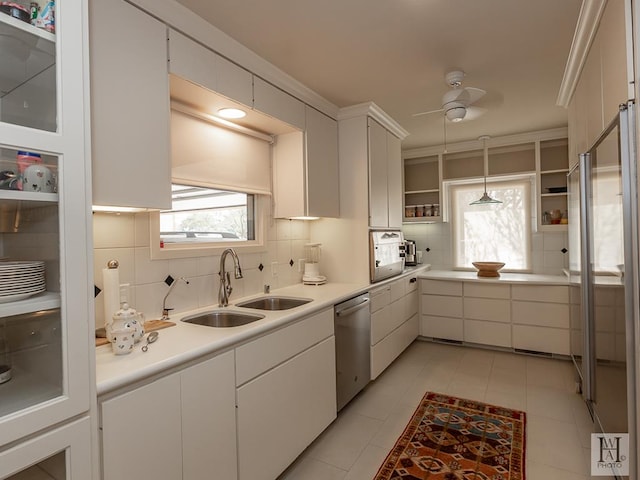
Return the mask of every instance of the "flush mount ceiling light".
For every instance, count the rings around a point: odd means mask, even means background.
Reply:
[[[220,108],[217,113],[221,117],[227,119],[238,119],[243,118],[247,115],[243,110],[235,108]]]
[[[492,198],[488,195],[487,191],[486,172],[484,178],[484,192],[482,196],[477,200],[470,203],[469,205],[478,205],[499,204],[503,202]],[[484,157],[484,166],[488,165],[488,150],[486,142],[491,137],[484,135],[477,139],[483,142]]]

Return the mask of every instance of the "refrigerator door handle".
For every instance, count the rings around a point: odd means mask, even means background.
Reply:
[[[580,182],[581,186],[580,193],[580,223],[583,227],[580,232],[581,254],[581,303],[584,309],[582,313],[583,317],[583,371],[587,373],[583,377],[583,394],[588,407],[595,399],[595,393],[594,376],[590,373],[595,371],[595,334],[593,296],[594,289],[592,282],[592,261],[590,231],[586,226],[590,225],[592,215],[590,198],[592,194],[590,181],[591,175],[591,154],[589,152],[580,154]]]

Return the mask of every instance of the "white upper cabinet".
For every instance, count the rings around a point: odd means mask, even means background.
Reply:
[[[93,204],[155,208],[171,208],[170,152],[169,147],[169,84],[167,62],[167,33],[165,25],[122,0],[90,0],[90,49],[91,71],[93,184]]]
[[[339,174],[337,122],[331,118],[306,105],[306,157],[307,171],[306,175],[307,193],[307,216],[332,217],[339,217]]]
[[[254,101],[253,105],[254,109],[285,122],[301,130],[305,130],[305,104],[299,100],[258,77],[254,76],[253,81],[253,97]]]
[[[402,226],[403,208],[402,166],[401,149],[401,140],[389,132],[387,132],[387,176],[388,212],[388,227],[398,227]]]
[[[211,90],[216,90],[216,54],[212,51],[193,41],[187,37],[171,29],[169,31],[169,72],[202,86]]]
[[[251,73],[217,54],[211,50],[170,28],[169,33],[169,72],[247,106],[251,107],[253,103],[253,77]]]
[[[244,105],[251,106],[253,103],[253,75],[249,72],[226,59],[216,54],[216,91],[221,94]]]
[[[275,208],[274,214],[275,218],[308,217],[339,217],[339,174],[337,122],[329,117],[306,105],[306,132],[295,132],[278,136],[274,148],[274,186]]]
[[[369,222],[370,227],[395,228],[400,228],[402,224],[402,168],[400,140],[396,136],[389,132],[378,122],[369,117],[368,122],[369,136],[368,140],[369,154]]]
[[[389,218],[388,213],[388,200],[387,177],[388,173],[387,160],[387,131],[377,122],[369,117],[368,122],[369,172],[369,225],[373,227],[388,227]]]

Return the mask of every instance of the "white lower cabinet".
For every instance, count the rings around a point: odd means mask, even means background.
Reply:
[[[337,417],[336,392],[335,340],[333,328],[333,309],[329,308],[211,358],[121,392],[110,393],[99,398],[103,480],[124,480],[147,479],[162,480],[258,479],[273,480]]]
[[[371,380],[377,378],[408,346],[419,335],[417,277],[406,277],[390,283],[371,292]]]
[[[570,353],[570,334],[568,329],[553,329],[535,326],[519,325],[513,325],[513,346],[518,349],[569,355]]]
[[[450,280],[422,279],[420,284],[421,310],[420,334],[432,338],[566,355],[570,353],[570,319],[569,288],[563,285],[542,285],[512,284],[505,282],[487,282]],[[612,341],[604,342],[603,350],[609,352]]]
[[[183,480],[210,480],[214,471],[216,479],[237,479],[237,454],[236,441],[234,357],[233,352],[228,352],[219,356],[184,370],[180,375],[181,379],[182,447]]]
[[[419,331],[419,326],[418,315],[414,315],[382,340],[372,347],[371,352],[371,378],[375,379],[417,338]]]
[[[293,462],[296,458],[336,417],[335,343],[332,336],[243,385],[237,389],[237,403],[239,480],[273,480]]]
[[[424,336],[448,340],[463,341],[463,301],[462,297],[463,285],[461,281],[421,280],[420,290],[421,294],[420,305],[420,333]]]
[[[100,402],[101,423],[103,480],[122,480],[147,478],[173,480],[181,479],[190,480],[211,478],[211,472],[221,473],[220,478],[231,479],[236,478],[235,429],[235,395],[234,352],[228,352],[196,365],[158,379],[138,388]]]

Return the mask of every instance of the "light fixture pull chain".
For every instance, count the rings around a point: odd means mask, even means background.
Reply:
[[[443,153],[447,153],[447,141],[446,122],[446,115],[443,115],[443,122],[444,140],[444,148]]]

